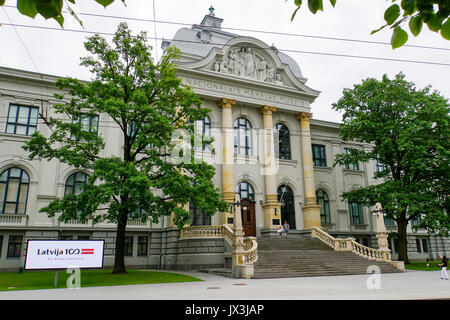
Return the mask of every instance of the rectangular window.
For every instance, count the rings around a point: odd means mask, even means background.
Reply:
[[[386,226],[395,226],[395,221],[392,219],[394,218],[390,218],[385,216],[384,218],[384,222]]]
[[[356,162],[352,162],[348,163],[345,164],[345,168],[351,170],[359,170],[359,165],[357,160]],[[347,148],[344,148],[344,152],[345,154],[349,154],[351,153],[351,149]]]
[[[0,260],[2,255],[3,240],[3,235],[0,235]]]
[[[127,236],[129,237],[125,237],[124,254],[124,256],[132,256],[133,254],[133,237],[131,236]]]
[[[139,238],[138,236],[138,248],[137,255],[140,256],[147,256],[148,254],[148,237],[144,236],[140,236]]]
[[[387,165],[382,163],[377,159],[376,162],[376,172],[380,172],[388,170],[387,169]]]
[[[364,223],[363,216],[363,211],[362,206],[360,203],[354,202],[349,202],[348,204],[349,208],[350,220],[351,224],[362,224]]]
[[[326,167],[326,155],[325,150],[326,150],[324,145],[318,145],[312,144],[312,150],[313,160],[314,166],[317,166]]]
[[[73,240],[73,236],[71,235],[60,235],[60,240]]]
[[[90,240],[90,237],[87,235],[79,235],[78,238],[78,240]]]
[[[422,248],[424,253],[428,253],[429,252],[428,245],[428,240],[425,238],[423,238],[422,241]]]
[[[38,107],[24,106],[20,105],[10,104],[9,108],[7,121],[6,128],[6,133],[22,135],[31,135],[35,132],[37,128],[39,108]]]
[[[394,251],[398,253],[398,239],[396,238],[393,239],[394,247]]]
[[[416,239],[417,252],[420,253],[422,253],[421,247],[421,243],[420,239]]]
[[[98,115],[93,115],[83,114],[79,117],[74,117],[72,123],[78,123],[83,131],[87,132],[94,133],[98,132],[98,125],[99,119]]]
[[[9,236],[9,241],[8,246],[7,257],[10,258],[20,258],[21,254],[22,242],[22,236]]]

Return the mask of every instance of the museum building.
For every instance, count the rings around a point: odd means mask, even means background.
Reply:
[[[195,125],[206,135],[218,134],[221,145],[218,161],[211,162],[216,168],[214,183],[220,189],[224,200],[232,204],[236,192],[241,196],[242,226],[245,236],[258,239],[277,236],[276,231],[286,221],[290,226],[290,237],[301,236],[303,231],[319,226],[336,238],[354,237],[361,245],[377,248],[376,219],[372,212],[373,208],[367,208],[356,202],[345,202],[340,196],[343,192],[377,183],[373,178],[374,173],[385,168],[384,164],[373,162],[348,164],[344,166],[333,166],[335,155],[352,148],[370,150],[370,145],[342,141],[339,135],[340,124],[314,119],[314,102],[321,92],[310,88],[297,62],[282,52],[256,38],[229,33],[221,28],[223,19],[216,17],[212,9],[197,26],[179,29],[172,40],[163,42],[162,49],[175,45],[181,52],[177,73],[185,85],[189,85],[211,111],[208,116]],[[57,102],[54,97],[56,76],[0,67],[0,270],[23,268],[27,239],[105,239],[105,266],[112,266],[114,259],[115,224],[74,221],[64,223],[37,211],[68,192],[80,192],[90,172],[77,170],[55,160],[29,160],[22,146],[37,129],[45,135],[49,130],[37,114],[52,114],[52,104]],[[169,216],[163,217],[156,223],[130,219],[128,223],[125,254],[127,266],[144,268],[179,269],[208,268],[229,266],[232,247],[220,226],[233,227],[233,212],[219,212],[210,217],[190,206],[191,224],[181,231],[175,227]],[[423,230],[416,230],[413,224],[408,227],[408,255],[411,260],[436,259],[436,253],[448,253],[449,238],[428,234]],[[104,114],[79,120],[96,128],[105,141],[104,155],[119,153],[119,131],[111,127]],[[396,259],[397,249],[396,237],[388,238],[392,259]],[[396,227],[394,220],[385,219],[386,230],[395,235]],[[205,154],[205,159],[213,157],[204,150],[197,151]]]

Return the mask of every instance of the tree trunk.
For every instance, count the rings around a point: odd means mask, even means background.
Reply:
[[[398,233],[398,260],[400,261],[404,261],[405,265],[410,263],[408,258],[407,249],[407,239],[406,235],[407,227],[408,222],[405,217],[400,217],[397,219]]]
[[[127,215],[124,215],[121,220],[119,220],[117,227],[116,236],[115,251],[115,255],[113,271],[112,273],[115,274],[126,273],[126,268],[125,266],[124,255],[125,233],[127,221]]]

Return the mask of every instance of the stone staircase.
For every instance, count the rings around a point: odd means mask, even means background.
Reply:
[[[258,260],[254,265],[254,278],[306,277],[319,276],[346,275],[367,274],[367,268],[372,265],[378,266],[381,273],[389,273],[402,272],[388,263],[365,259],[349,251],[343,252],[335,251],[331,248],[317,239],[305,238],[282,238],[266,237],[258,239]]]

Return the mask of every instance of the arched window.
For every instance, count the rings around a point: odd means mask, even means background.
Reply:
[[[275,143],[275,154],[277,158],[282,159],[290,160],[291,158],[290,141],[290,134],[288,129],[288,127],[281,123],[277,123],[274,129]]]
[[[27,199],[29,187],[29,177],[27,173],[23,170],[19,168],[13,168],[5,169],[0,175],[0,214],[25,214],[26,212]]]
[[[66,179],[65,190],[65,195],[68,194],[72,194],[77,195],[85,191],[87,181],[89,176],[85,173],[81,172],[77,172],[69,176],[67,180]]]
[[[234,150],[235,154],[249,155],[252,154],[252,147],[251,130],[252,128],[250,122],[246,119],[241,117],[236,119],[234,123]]]
[[[240,197],[240,199],[248,198],[252,201],[256,201],[254,199],[254,190],[252,186],[249,183],[245,182],[240,182],[236,187],[236,193],[239,193]]]
[[[198,140],[202,142],[197,145],[194,147],[199,150],[205,150],[206,146],[204,142],[205,141],[210,139],[211,137],[211,123],[210,119],[207,115],[204,119],[198,120],[195,121],[195,132],[197,135],[201,135],[201,140]]]
[[[283,185],[277,189],[278,201],[281,205],[281,220],[282,225],[286,220],[288,222],[290,229],[295,229],[296,227],[295,212],[295,208],[294,195],[292,190],[289,186]]]
[[[317,190],[316,193],[317,204],[320,206],[320,211],[321,223],[331,223],[330,212],[329,198],[326,192],[322,190]]]

